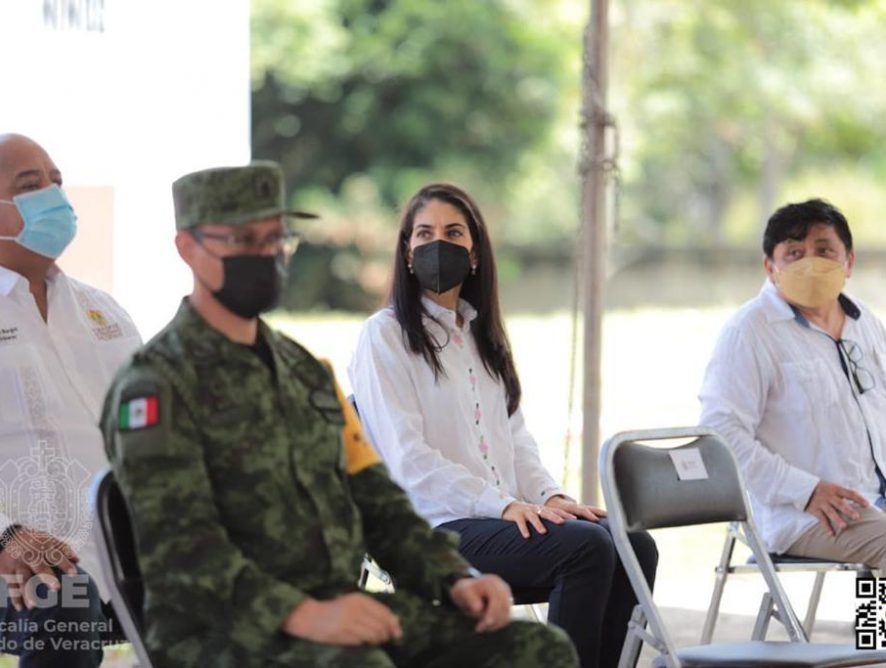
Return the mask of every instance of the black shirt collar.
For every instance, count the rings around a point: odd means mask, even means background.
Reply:
[[[842,293],[838,297],[838,302],[846,315],[854,320],[858,320],[861,315],[861,309],[848,297]],[[802,314],[797,307],[789,303],[790,308],[794,314],[794,319],[800,324],[806,327],[810,326],[808,321]]]

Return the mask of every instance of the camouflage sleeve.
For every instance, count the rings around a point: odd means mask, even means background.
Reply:
[[[437,600],[446,600],[442,595],[443,583],[452,575],[471,575],[470,565],[457,553],[458,535],[449,531],[432,529],[425,520],[416,514],[406,494],[388,475],[383,465],[375,464],[350,477],[352,494],[361,512],[368,551],[392,576],[397,587]]]
[[[154,616],[185,619],[195,628],[225,625],[234,642],[255,653],[272,641],[289,613],[308,596],[305,592],[265,574],[229,540],[216,507],[196,426],[173,386],[155,370],[129,369],[118,378],[105,404],[102,423],[109,459],[131,513],[139,560]]]
[[[469,564],[460,557],[457,551],[458,536],[451,532],[432,529],[414,510],[405,492],[391,479],[364,433],[353,407],[345,397],[335,378],[333,369],[327,361],[321,360],[332,377],[345,420],[342,435],[347,471],[350,477],[352,495],[361,512],[364,532],[369,552],[395,579],[397,586],[436,599],[441,600],[441,585],[450,575],[469,574]]]

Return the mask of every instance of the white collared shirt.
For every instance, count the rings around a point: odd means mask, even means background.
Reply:
[[[844,372],[836,342],[820,328],[798,317],[768,280],[758,296],[743,306],[724,328],[707,369],[700,396],[702,406],[701,423],[720,432],[732,446],[740,464],[751,498],[756,521],[770,552],[784,553],[817,519],[803,510],[820,479],[856,490],[872,503],[880,496],[874,461],[886,475],[886,332],[882,323],[863,305],[849,301],[841,339],[859,344],[862,352],[857,364],[874,378],[874,387],[860,394]]]
[[[417,511],[434,526],[457,519],[486,517],[500,518],[505,507],[514,500],[542,505],[550,496],[563,492],[541,463],[536,442],[526,428],[520,409],[508,417],[505,386],[486,372],[469,326],[477,313],[469,303],[460,299],[458,309],[464,320],[461,328],[456,325],[456,314],[423,297],[423,305],[441,324],[425,316],[424,325],[441,347],[439,358],[445,373],[435,380],[433,371],[422,356],[407,350],[401,328],[391,307],[375,313],[364,325],[348,371],[361,420],[371,442],[376,446],[394,480],[406,490]]]
[[[87,504],[91,476],[107,465],[102,436],[98,426],[105,394],[117,369],[142,342],[130,317],[108,294],[70,278],[54,267],[47,276],[47,322],[42,319],[25,277],[0,266],[0,469],[0,530],[13,522],[42,529],[68,542],[81,557],[80,565],[103,585],[95,550],[91,538],[91,518]]]

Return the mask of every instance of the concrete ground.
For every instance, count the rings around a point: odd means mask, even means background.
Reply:
[[[698,644],[705,616],[703,611],[666,607],[660,607],[664,622],[674,641],[678,647]],[[724,613],[719,616],[713,637],[713,642],[735,642],[749,640],[753,629],[754,616]],[[812,641],[819,643],[846,644],[855,646],[853,623],[827,620],[818,620],[813,630]],[[767,635],[767,640],[787,640],[787,635],[777,623],[773,622]],[[638,666],[650,666],[657,653],[651,648],[645,645]],[[527,615],[527,609],[515,609],[515,615],[524,619]],[[544,615],[544,606],[537,606],[539,612]]]
[[[705,612],[694,610],[686,610],[674,608],[662,608],[661,611],[666,625],[673,630],[674,641],[678,646],[698,644],[705,616]],[[752,632],[755,619],[751,615],[720,614],[714,632],[713,642],[735,642],[749,639]],[[820,620],[815,623],[811,639],[813,642],[855,644],[853,623]],[[771,622],[767,639],[774,640],[787,640],[787,635],[777,622]]]
[[[678,647],[698,644],[705,613],[697,610],[691,610],[669,607],[660,607],[665,623]],[[714,642],[725,642],[746,640],[750,638],[754,620],[752,616],[723,613],[719,617],[714,636]],[[821,620],[816,623],[812,638],[814,642],[829,643],[854,644],[854,633],[852,623]],[[106,668],[134,668],[136,664],[127,646],[113,648],[108,652],[102,666]],[[647,647],[643,650],[638,666],[649,666],[656,655],[655,651]],[[784,631],[773,622],[767,639],[786,639]],[[17,664],[12,657],[0,657],[0,668],[11,668]],[[515,618],[527,618],[528,610],[524,607],[517,607],[514,611]],[[545,606],[536,606],[543,617],[546,613]]]

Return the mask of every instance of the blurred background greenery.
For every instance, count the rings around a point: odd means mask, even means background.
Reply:
[[[576,251],[580,248],[578,156],[583,32],[590,3],[583,0],[252,0],[253,156],[283,163],[295,204],[321,213],[292,262],[290,291],[274,323],[332,362],[347,389],[346,367],[364,314],[381,304],[388,282],[399,207],[425,181],[456,181],[479,199],[496,243],[505,311],[524,390],[523,410],[548,467],[576,492],[580,468],[581,399],[569,389],[583,360],[572,352],[575,280]],[[848,215],[860,257],[848,290],[885,313],[886,211],[886,89],[878,80],[886,55],[886,0],[610,0],[609,109],[619,129],[608,137],[619,168],[610,181],[611,221],[606,313],[603,335],[603,435],[624,429],[691,424],[697,420],[696,394],[719,329],[738,304],[754,296],[762,283],[760,239],[766,218],[781,204],[811,197],[828,198]],[[706,527],[695,540],[658,536],[661,558],[656,598],[676,608],[705,608],[723,538],[722,527]],[[848,639],[854,601],[851,581],[827,585],[819,617],[843,622]],[[754,614],[760,595],[747,587],[734,587],[723,610]],[[803,580],[796,604],[807,595],[809,583]]]
[[[508,307],[528,311],[567,307],[571,302],[571,267],[579,229],[578,116],[581,94],[581,41],[589,3],[583,0],[252,0],[253,156],[281,161],[298,205],[318,210],[324,218],[310,229],[294,262],[287,309],[368,310],[378,305],[385,290],[399,206],[422,184],[434,178],[458,182],[479,198],[499,251]],[[612,275],[656,262],[716,264],[758,265],[760,228],[772,210],[786,201],[822,195],[845,210],[864,248],[885,245],[886,227],[879,223],[886,196],[880,184],[886,171],[886,90],[874,79],[886,57],[886,2],[855,0],[622,0],[611,3],[610,109],[618,124],[619,184],[612,226]]]

